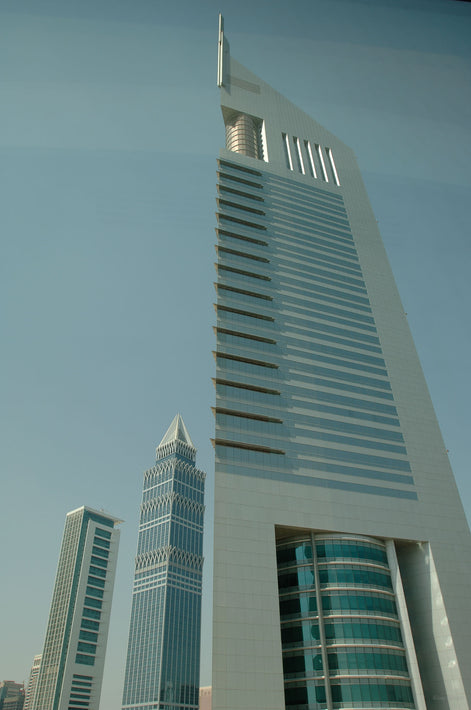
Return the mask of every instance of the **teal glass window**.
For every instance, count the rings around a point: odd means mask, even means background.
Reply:
[[[95,536],[103,538],[110,540],[111,538],[111,532],[100,528],[96,528],[95,531]]]
[[[99,622],[88,619],[82,618],[81,625],[81,627],[85,629],[89,629],[98,631],[99,629]]]
[[[106,549],[110,549],[110,542],[109,540],[101,539],[100,537],[96,536],[95,535],[94,541],[94,545],[105,548]]]
[[[108,558],[109,556],[109,551],[106,550],[93,545],[92,550],[93,555],[97,555],[101,557]]]
[[[102,607],[102,601],[98,599],[96,599],[89,597],[85,597],[85,601],[84,602],[85,606],[89,607],[93,607],[99,609],[103,608]]]
[[[101,617],[101,612],[94,609],[88,608],[84,608],[82,613],[84,618],[85,617],[93,619],[98,619],[98,621]]]
[[[95,658],[94,656],[86,655],[80,653],[76,653],[76,663],[92,666],[95,664]]]
[[[97,567],[91,566],[89,570],[89,573],[95,576],[106,578],[107,573],[105,569],[102,569]]]
[[[86,591],[87,595],[88,595],[99,598],[99,599],[103,599],[104,594],[104,590],[100,589],[95,589],[97,588],[87,586]]]
[[[91,559],[92,565],[101,567],[106,568],[107,568],[107,561],[106,559],[102,559],[98,557],[92,555]],[[96,549],[98,548],[93,548]]]

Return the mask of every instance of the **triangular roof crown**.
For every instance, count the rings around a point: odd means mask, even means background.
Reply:
[[[180,414],[177,414],[174,418],[159,445],[159,447],[174,441],[178,440],[194,448],[195,448],[182,418]]]
[[[177,414],[173,420],[156,450],[156,461],[160,460],[172,454],[179,454],[187,458],[192,461],[195,461],[196,453],[196,448],[195,448],[180,414]]]

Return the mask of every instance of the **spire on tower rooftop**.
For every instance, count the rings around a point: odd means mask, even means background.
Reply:
[[[164,445],[174,441],[178,440],[194,448],[195,448],[182,418],[179,412],[174,418],[159,445],[159,448]]]

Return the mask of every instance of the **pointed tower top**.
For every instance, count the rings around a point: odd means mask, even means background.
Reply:
[[[156,455],[157,459],[163,458],[173,453],[178,453],[194,461],[196,454],[196,450],[190,437],[181,415],[177,414],[174,418],[156,450]]]
[[[217,87],[222,87],[227,83],[228,77],[228,68],[230,53],[229,44],[224,34],[224,20],[222,14],[219,12],[218,52],[217,83]]]
[[[167,431],[161,441],[159,447],[176,440],[182,441],[183,442],[194,448],[192,441],[189,435],[181,415],[178,413],[174,418]]]

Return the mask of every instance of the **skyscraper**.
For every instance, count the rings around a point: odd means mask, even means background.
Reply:
[[[338,708],[412,708],[423,710],[467,710],[471,701],[471,658],[469,600],[471,589],[471,541],[465,517],[407,322],[353,152],[341,141],[232,58],[220,21],[218,76],[227,141],[218,161],[215,488],[213,647],[213,710],[332,710]]]
[[[114,526],[121,521],[106,513],[83,506],[67,514],[48,623],[34,700],[32,710],[68,710],[77,709],[98,710],[100,696],[110,616],[120,530]]]
[[[197,710],[199,694],[203,525],[205,473],[195,467],[196,451],[181,416],[177,414],[156,450],[156,465],[145,473],[140,517],[129,637],[122,708],[146,710]]]
[[[25,695],[24,710],[31,710],[33,704],[37,683],[41,661],[42,654],[37,654],[39,655],[34,656],[33,662],[29,677],[28,684],[25,691]]]

